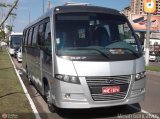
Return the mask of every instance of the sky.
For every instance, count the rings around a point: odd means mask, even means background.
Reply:
[[[43,14],[43,0],[19,0],[18,9],[16,10],[17,16],[15,20],[14,21],[14,26],[13,31],[16,32],[23,32],[23,30],[29,23],[29,12],[30,14],[30,20],[31,22],[35,20]],[[51,0],[52,7],[59,5],[62,5],[67,2],[78,2],[89,3],[96,6],[100,6],[105,7],[112,8],[116,9],[120,11],[125,7],[129,6],[131,1],[132,0]],[[48,0],[44,0],[45,11],[47,10]]]

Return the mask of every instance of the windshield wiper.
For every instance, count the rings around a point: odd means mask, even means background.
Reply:
[[[110,58],[104,53],[100,50],[93,48],[87,48],[79,47],[77,48],[71,48],[69,49],[80,50],[93,50],[99,52],[100,54],[108,59]]]

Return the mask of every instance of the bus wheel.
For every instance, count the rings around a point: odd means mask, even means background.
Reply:
[[[33,85],[32,81],[30,77],[28,77],[29,83],[31,85]]]
[[[51,101],[51,92],[48,85],[46,83],[45,88],[45,93],[46,101],[48,105],[49,110],[54,113],[55,112],[55,108]]]
[[[29,77],[29,75],[27,65],[26,66],[26,75],[28,79]]]

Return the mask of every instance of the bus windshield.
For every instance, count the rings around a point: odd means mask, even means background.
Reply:
[[[11,48],[19,48],[21,46],[22,40],[22,35],[12,35],[11,38]]]
[[[135,59],[141,56],[142,55],[141,50],[141,48],[134,35],[133,36],[133,32],[130,28],[130,24],[129,26],[128,22],[124,16],[107,14],[101,13],[62,13],[56,15],[56,25],[55,29],[56,33],[56,37],[55,41],[56,47],[56,51],[58,56],[81,56],[90,57],[90,59],[94,60],[98,58],[100,60],[104,59],[111,60],[126,60]]]

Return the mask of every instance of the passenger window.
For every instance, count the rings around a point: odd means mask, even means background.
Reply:
[[[24,37],[23,38],[22,45],[25,46],[25,37]],[[24,31],[23,34],[23,36],[25,36],[26,35],[26,31]]]
[[[49,22],[45,24],[45,38],[44,47],[46,52],[50,54],[51,54],[51,35],[50,22]]]
[[[42,45],[44,41],[44,35],[43,24],[39,26],[38,37],[38,45],[41,46],[42,46]]]
[[[38,30],[38,26],[36,26],[35,28],[34,26],[33,35],[32,46],[36,46],[37,44],[37,36]]]
[[[85,39],[86,38],[85,33],[86,35],[85,30],[83,27],[82,29],[78,29],[78,35],[79,39]]]
[[[29,37],[28,42],[28,46],[31,46],[32,42],[32,33],[33,29],[32,27],[29,31]]]
[[[28,44],[28,31],[27,29],[25,36],[25,46],[29,45]]]

